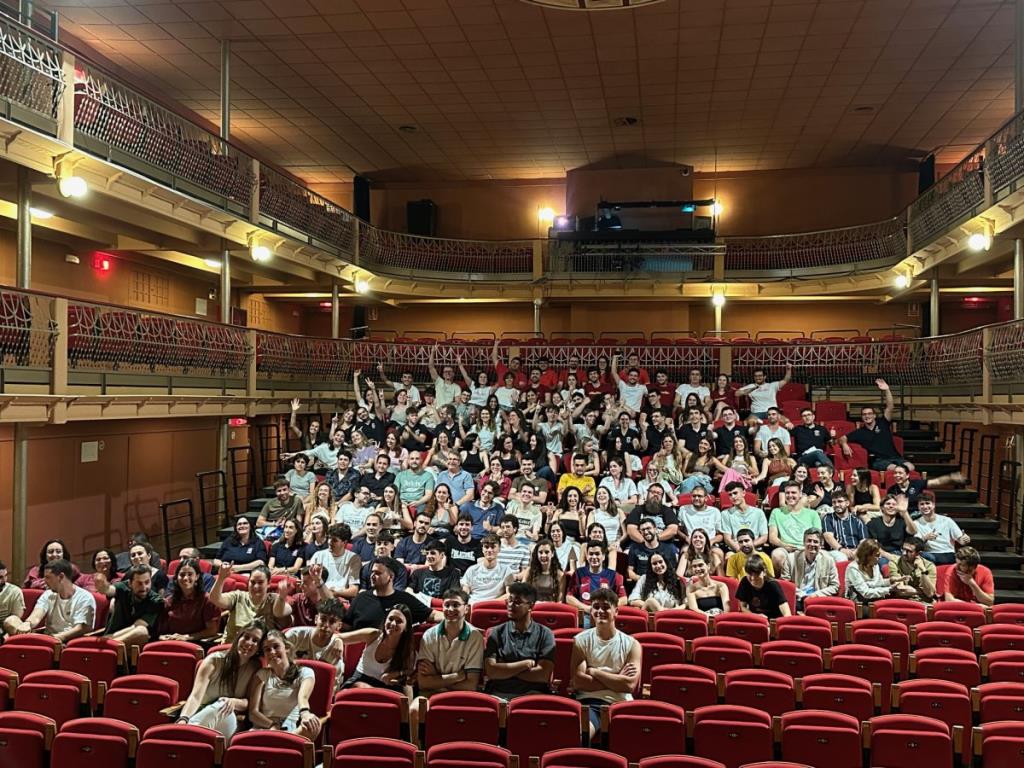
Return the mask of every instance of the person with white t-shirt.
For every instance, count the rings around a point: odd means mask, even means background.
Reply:
[[[508,585],[514,581],[516,573],[500,563],[498,559],[500,544],[498,537],[493,534],[486,534],[481,541],[483,556],[479,562],[469,567],[462,578],[462,588],[470,597],[470,606],[485,600],[499,599],[503,596]]]
[[[346,523],[337,523],[328,528],[329,548],[315,552],[310,561],[310,565],[319,565],[323,568],[325,586],[335,597],[354,598],[358,591],[361,561],[357,554],[347,549],[347,545],[351,539],[351,529]]]
[[[360,484],[353,493],[352,500],[341,504],[335,511],[333,522],[346,524],[357,535],[362,534],[367,516],[373,512],[374,508],[370,506],[371,494],[370,490],[367,486]]]
[[[590,614],[593,625],[575,637],[571,656],[572,686],[580,703],[589,704],[590,718],[590,736],[592,741],[600,730],[600,708],[619,701],[631,701],[639,680],[642,663],[642,651],[640,643],[632,636],[617,629],[615,623],[619,599],[615,591],[602,587],[591,595]]]
[[[645,397],[648,391],[646,385],[639,384],[640,374],[639,368],[633,367],[629,368],[625,381],[618,374],[618,355],[613,355],[611,362],[611,372],[612,380],[617,382],[619,395],[622,406],[634,418],[642,408]]]
[[[926,542],[927,548],[920,553],[922,557],[938,565],[954,564],[956,560],[956,546],[964,546],[970,543],[970,538],[951,517],[936,513],[936,505],[934,493],[927,490],[920,493],[917,500],[920,516],[915,522],[917,529],[917,537]]]
[[[792,365],[787,362],[785,375],[781,381],[768,382],[764,369],[760,368],[755,369],[753,373],[754,382],[738,389],[736,395],[749,395],[751,407],[751,415],[762,421],[766,418],[769,408],[778,408],[777,395],[779,390],[791,381],[792,375]]]
[[[74,584],[72,565],[67,561],[62,559],[47,562],[43,568],[43,577],[48,589],[39,598],[30,615],[23,621],[8,623],[7,630],[9,635],[28,634],[43,625],[42,632],[64,642],[92,631],[94,627],[96,608],[95,598],[86,590]]]
[[[346,610],[345,606],[336,597],[321,601],[318,606],[315,626],[300,626],[288,628],[285,632],[285,637],[292,646],[297,657],[318,660],[334,665],[337,670],[335,678],[335,690],[339,690],[345,680],[345,657],[344,644],[336,635],[341,632]]]
[[[682,409],[688,395],[692,394],[696,395],[703,408],[707,411],[710,407],[711,401],[711,396],[710,389],[702,381],[702,375],[699,369],[694,368],[689,371],[688,382],[680,384],[675,391],[675,399],[674,404],[677,409]]]
[[[687,533],[700,529],[705,531],[713,544],[721,543],[724,526],[721,511],[714,506],[707,503],[707,492],[701,487],[695,487],[691,493],[690,504],[684,505],[679,508],[678,516]]]

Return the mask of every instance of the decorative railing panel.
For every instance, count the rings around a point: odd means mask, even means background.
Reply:
[[[980,148],[962,161],[915,200],[909,209],[912,246],[916,250],[924,247],[937,237],[978,213],[985,200],[984,180],[985,166],[984,151]]]
[[[389,274],[397,272],[435,272],[516,276],[532,275],[533,240],[493,241],[454,240],[410,235],[365,226],[360,228],[360,262],[369,269]]]
[[[238,379],[245,377],[250,350],[247,343],[245,329],[206,321],[113,306],[72,301],[68,307],[68,362],[72,369],[149,373],[185,376],[208,376]]]
[[[352,342],[348,340],[319,338],[258,331],[256,335],[256,367],[258,376],[269,378],[300,379],[304,381],[319,382],[326,388],[348,388],[352,383],[342,380],[351,374]]]
[[[52,366],[53,347],[56,336],[56,325],[53,313],[53,301],[50,297],[4,288],[0,292],[0,368],[14,367],[48,369]]]
[[[989,345],[986,351],[986,357],[992,382],[1001,385],[1024,385],[1024,322],[1016,321],[993,326],[989,330]]]
[[[863,264],[894,264],[907,256],[907,246],[903,220],[897,216],[885,221],[852,227],[799,234],[756,237],[729,237],[726,242],[725,267],[726,272],[740,271],[765,273],[773,271],[824,268],[829,270]]]
[[[337,250],[340,254],[352,254],[356,227],[356,220],[353,214],[322,196],[315,193],[295,181],[272,169],[260,166],[260,214],[284,225],[319,242]]]
[[[225,200],[225,207],[247,215],[255,183],[251,158],[217,136],[125,86],[91,65],[80,65],[76,70],[74,123],[76,132],[95,141],[85,143],[90,151],[103,153],[107,160],[117,161],[111,150],[115,150],[146,165],[132,168],[176,188],[182,179]]]
[[[986,169],[995,201],[1001,199],[1007,190],[1024,176],[1024,113],[1015,116],[1000,129],[986,144]]]
[[[709,273],[713,270],[715,254],[725,250],[724,246],[707,243],[632,241],[603,241],[550,239],[548,243],[547,271],[553,275],[585,273],[596,273],[608,275],[656,273]]]
[[[57,117],[58,106],[65,87],[61,59],[61,52],[58,47],[38,37],[8,18],[0,16],[0,97],[15,105],[54,121]]]

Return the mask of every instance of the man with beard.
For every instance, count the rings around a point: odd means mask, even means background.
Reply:
[[[646,518],[650,518],[654,523],[658,531],[658,540],[663,541],[673,541],[679,535],[679,522],[677,514],[673,508],[664,504],[665,492],[661,485],[652,485],[649,489],[644,503],[635,507],[626,518],[626,532],[630,540],[639,544],[643,544],[643,537],[639,530],[641,521]]]

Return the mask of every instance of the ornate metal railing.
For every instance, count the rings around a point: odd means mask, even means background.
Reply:
[[[74,122],[77,145],[110,161],[129,165],[132,169],[173,188],[206,199],[203,191],[214,194],[216,203],[236,214],[248,217],[255,181],[252,169],[252,158],[213,134],[117,81],[92,65],[80,63],[76,69]]]
[[[1015,321],[989,327],[989,342],[985,355],[991,378],[994,384],[1003,385],[1024,385],[1024,322]]]
[[[487,241],[446,239],[409,235],[362,225],[360,229],[360,262],[369,269],[387,274],[417,272],[433,272],[519,276],[526,276],[532,274],[533,240]]]
[[[14,367],[44,369],[51,368],[56,329],[52,297],[6,288],[0,290],[0,368]]]
[[[17,106],[47,119],[49,131],[54,134],[59,103],[65,87],[59,48],[6,17],[0,15],[0,99],[6,102],[5,115],[18,120]],[[38,127],[38,121],[32,120],[33,126]]]
[[[984,148],[979,147],[917,198],[909,207],[909,228],[912,246],[916,250],[925,247],[936,238],[979,213],[984,206],[985,198],[984,178],[985,168]]]
[[[261,166],[259,208],[261,218],[269,219],[270,228],[280,229],[282,225],[293,231],[298,238],[335,251],[340,254],[353,254],[356,229],[356,220],[353,214],[324,197],[315,193],[275,170]]]
[[[68,306],[67,327],[68,364],[72,369],[120,372],[156,373],[179,376],[215,377],[227,379],[245,379],[250,351],[245,329],[201,320],[110,305],[71,301]]]
[[[610,241],[553,239],[548,242],[548,254],[546,271],[554,275],[585,273],[589,274],[626,275],[638,273],[691,273],[695,277],[709,274],[713,270],[715,253],[725,252],[726,246],[711,243],[665,242],[645,240],[628,241],[618,240]]]
[[[997,202],[1007,194],[1015,190],[1024,174],[1024,112],[1011,118],[986,144],[985,169],[989,176],[989,181],[993,196],[993,201]]]
[[[894,264],[906,257],[907,249],[904,221],[900,216],[883,221],[851,227],[798,234],[754,237],[729,237],[726,242],[725,267],[726,272],[748,272],[765,273],[774,271],[809,270],[821,268],[834,272],[837,268],[859,266],[881,266]]]
[[[342,380],[350,374],[352,342],[344,339],[331,339],[258,331],[256,335],[256,368],[258,377],[310,381],[314,381],[346,388],[351,385]]]

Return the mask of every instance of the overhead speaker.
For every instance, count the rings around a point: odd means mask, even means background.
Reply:
[[[436,236],[437,206],[431,199],[416,200],[407,202],[407,230],[409,234],[432,237]]]
[[[371,221],[370,199],[370,182],[368,178],[356,175],[353,181],[353,201],[354,211],[357,217],[362,220],[367,222]]]

